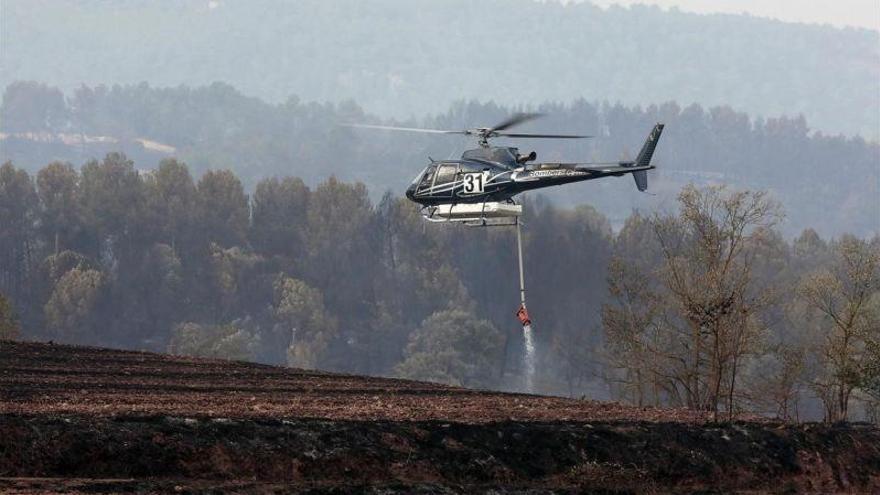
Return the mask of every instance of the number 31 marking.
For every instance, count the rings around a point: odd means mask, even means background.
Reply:
[[[486,174],[481,172],[479,173],[467,173],[463,175],[463,192],[466,194],[474,194],[483,193],[486,179]]]

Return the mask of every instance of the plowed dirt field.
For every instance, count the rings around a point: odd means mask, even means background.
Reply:
[[[632,408],[618,404],[471,390],[411,381],[324,373],[217,360],[195,359],[137,352],[33,343],[0,342],[0,493],[225,492],[270,493],[455,493],[464,492],[527,493],[601,491],[608,493],[681,492],[708,490],[855,492],[880,491],[880,430],[866,425],[782,425],[760,420],[712,425],[701,415],[685,410]]]

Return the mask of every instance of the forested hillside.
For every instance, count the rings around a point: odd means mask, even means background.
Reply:
[[[140,172],[123,154],[113,153],[77,168],[57,161],[31,174],[7,162],[0,169],[0,338],[17,337],[251,360],[371,374],[393,375],[480,387],[518,389],[525,387],[521,330],[513,314],[518,303],[515,245],[511,230],[425,225],[413,204],[390,193],[374,204],[365,185],[331,178],[312,188],[296,177],[262,179],[250,193],[234,172],[213,169],[194,178],[185,164],[169,158],[152,171]],[[616,236],[606,218],[589,205],[563,210],[541,201],[526,202],[525,268],[538,355],[534,391],[600,398],[611,395],[637,403],[676,405],[703,411],[758,411],[787,419],[859,417],[846,406],[880,402],[880,236],[865,240],[849,236],[830,242],[807,229],[790,244],[774,230],[784,211],[765,193],[688,187],[677,197],[683,213],[648,216],[632,213]]]
[[[456,99],[475,99],[513,105],[578,99],[620,101],[629,106],[667,101],[708,106],[725,105],[755,116],[804,115],[813,127],[829,134],[861,135],[876,140],[879,136],[880,33],[875,31],[792,24],[740,15],[698,15],[647,7],[599,9],[588,3],[522,0],[415,2],[404,0],[363,0],[278,2],[273,0],[132,0],[108,2],[100,0],[35,0],[0,2],[3,25],[0,88],[18,80],[44,80],[69,92],[83,84],[135,84],[145,80],[159,86],[200,86],[221,80],[269,102],[283,102],[292,94],[309,101],[339,102],[353,98],[375,115],[400,118],[442,112]]]
[[[414,2],[400,1],[75,0],[0,1],[0,338],[49,340],[419,379],[476,387],[625,400],[634,404],[681,407],[730,419],[745,411],[788,419],[880,419],[880,32],[799,25],[732,15],[700,16],[645,7],[599,9],[587,3],[517,0]],[[406,186],[430,159],[454,158],[476,144],[468,138],[351,128],[341,124],[366,123],[449,129],[489,126],[522,111],[545,113],[517,131],[588,134],[592,139],[495,141],[537,153],[539,161],[610,161],[633,158],[656,122],[667,124],[653,161],[648,194],[639,193],[629,177],[597,180],[524,195],[525,268],[534,332],[525,334],[514,315],[519,299],[513,231],[428,225],[402,196]],[[535,336],[536,373],[524,362],[525,335]]]
[[[229,85],[217,83],[207,87],[154,88],[148,85],[82,87],[66,96],[57,88],[33,82],[18,82],[6,88],[0,108],[0,157],[33,172],[55,159],[78,164],[122,149],[143,169],[153,169],[161,158],[176,157],[188,163],[197,174],[213,168],[228,168],[237,174],[249,190],[266,177],[296,175],[311,187],[334,175],[344,180],[364,182],[376,202],[386,190],[399,195],[429,159],[455,157],[475,142],[461,137],[431,136],[345,128],[337,124],[349,122],[379,122],[353,102],[334,105],[303,102],[295,98],[278,105],[243,95]],[[531,108],[548,114],[545,118],[524,125],[521,130],[594,134],[594,139],[574,141],[520,140],[513,144],[538,151],[539,160],[614,160],[635,155],[655,122],[668,124],[654,159],[659,169],[651,173],[650,195],[638,193],[629,178],[604,180],[554,189],[546,197],[563,207],[589,203],[603,213],[615,228],[620,228],[632,210],[653,211],[674,209],[676,193],[687,183],[724,183],[737,188],[766,189],[785,206],[787,215],[779,227],[788,238],[811,226],[825,237],[843,234],[872,235],[880,230],[880,175],[880,145],[857,138],[830,136],[814,131],[804,118],[756,119],[726,107],[681,106],[674,101],[642,108],[577,100],[566,103],[546,103]],[[457,103],[440,115],[401,122],[406,125],[459,129],[496,123],[518,109],[491,104]]]

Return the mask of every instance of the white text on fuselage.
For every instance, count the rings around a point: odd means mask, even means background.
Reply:
[[[551,170],[546,170],[530,171],[528,177],[559,177],[576,176],[587,175],[589,174],[583,171],[569,169],[555,169]]]

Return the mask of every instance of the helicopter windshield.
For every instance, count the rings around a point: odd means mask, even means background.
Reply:
[[[435,170],[436,172],[437,165],[432,163],[416,176],[411,183],[413,187],[417,187],[420,189],[430,187]]]
[[[515,166],[516,164],[516,159],[515,148],[497,147],[493,147],[491,148],[481,148],[465,151],[461,158],[466,159],[475,159],[501,163],[506,165]]]
[[[458,167],[458,163],[444,163],[440,165],[435,182],[437,184],[443,184],[454,181],[455,177]]]

